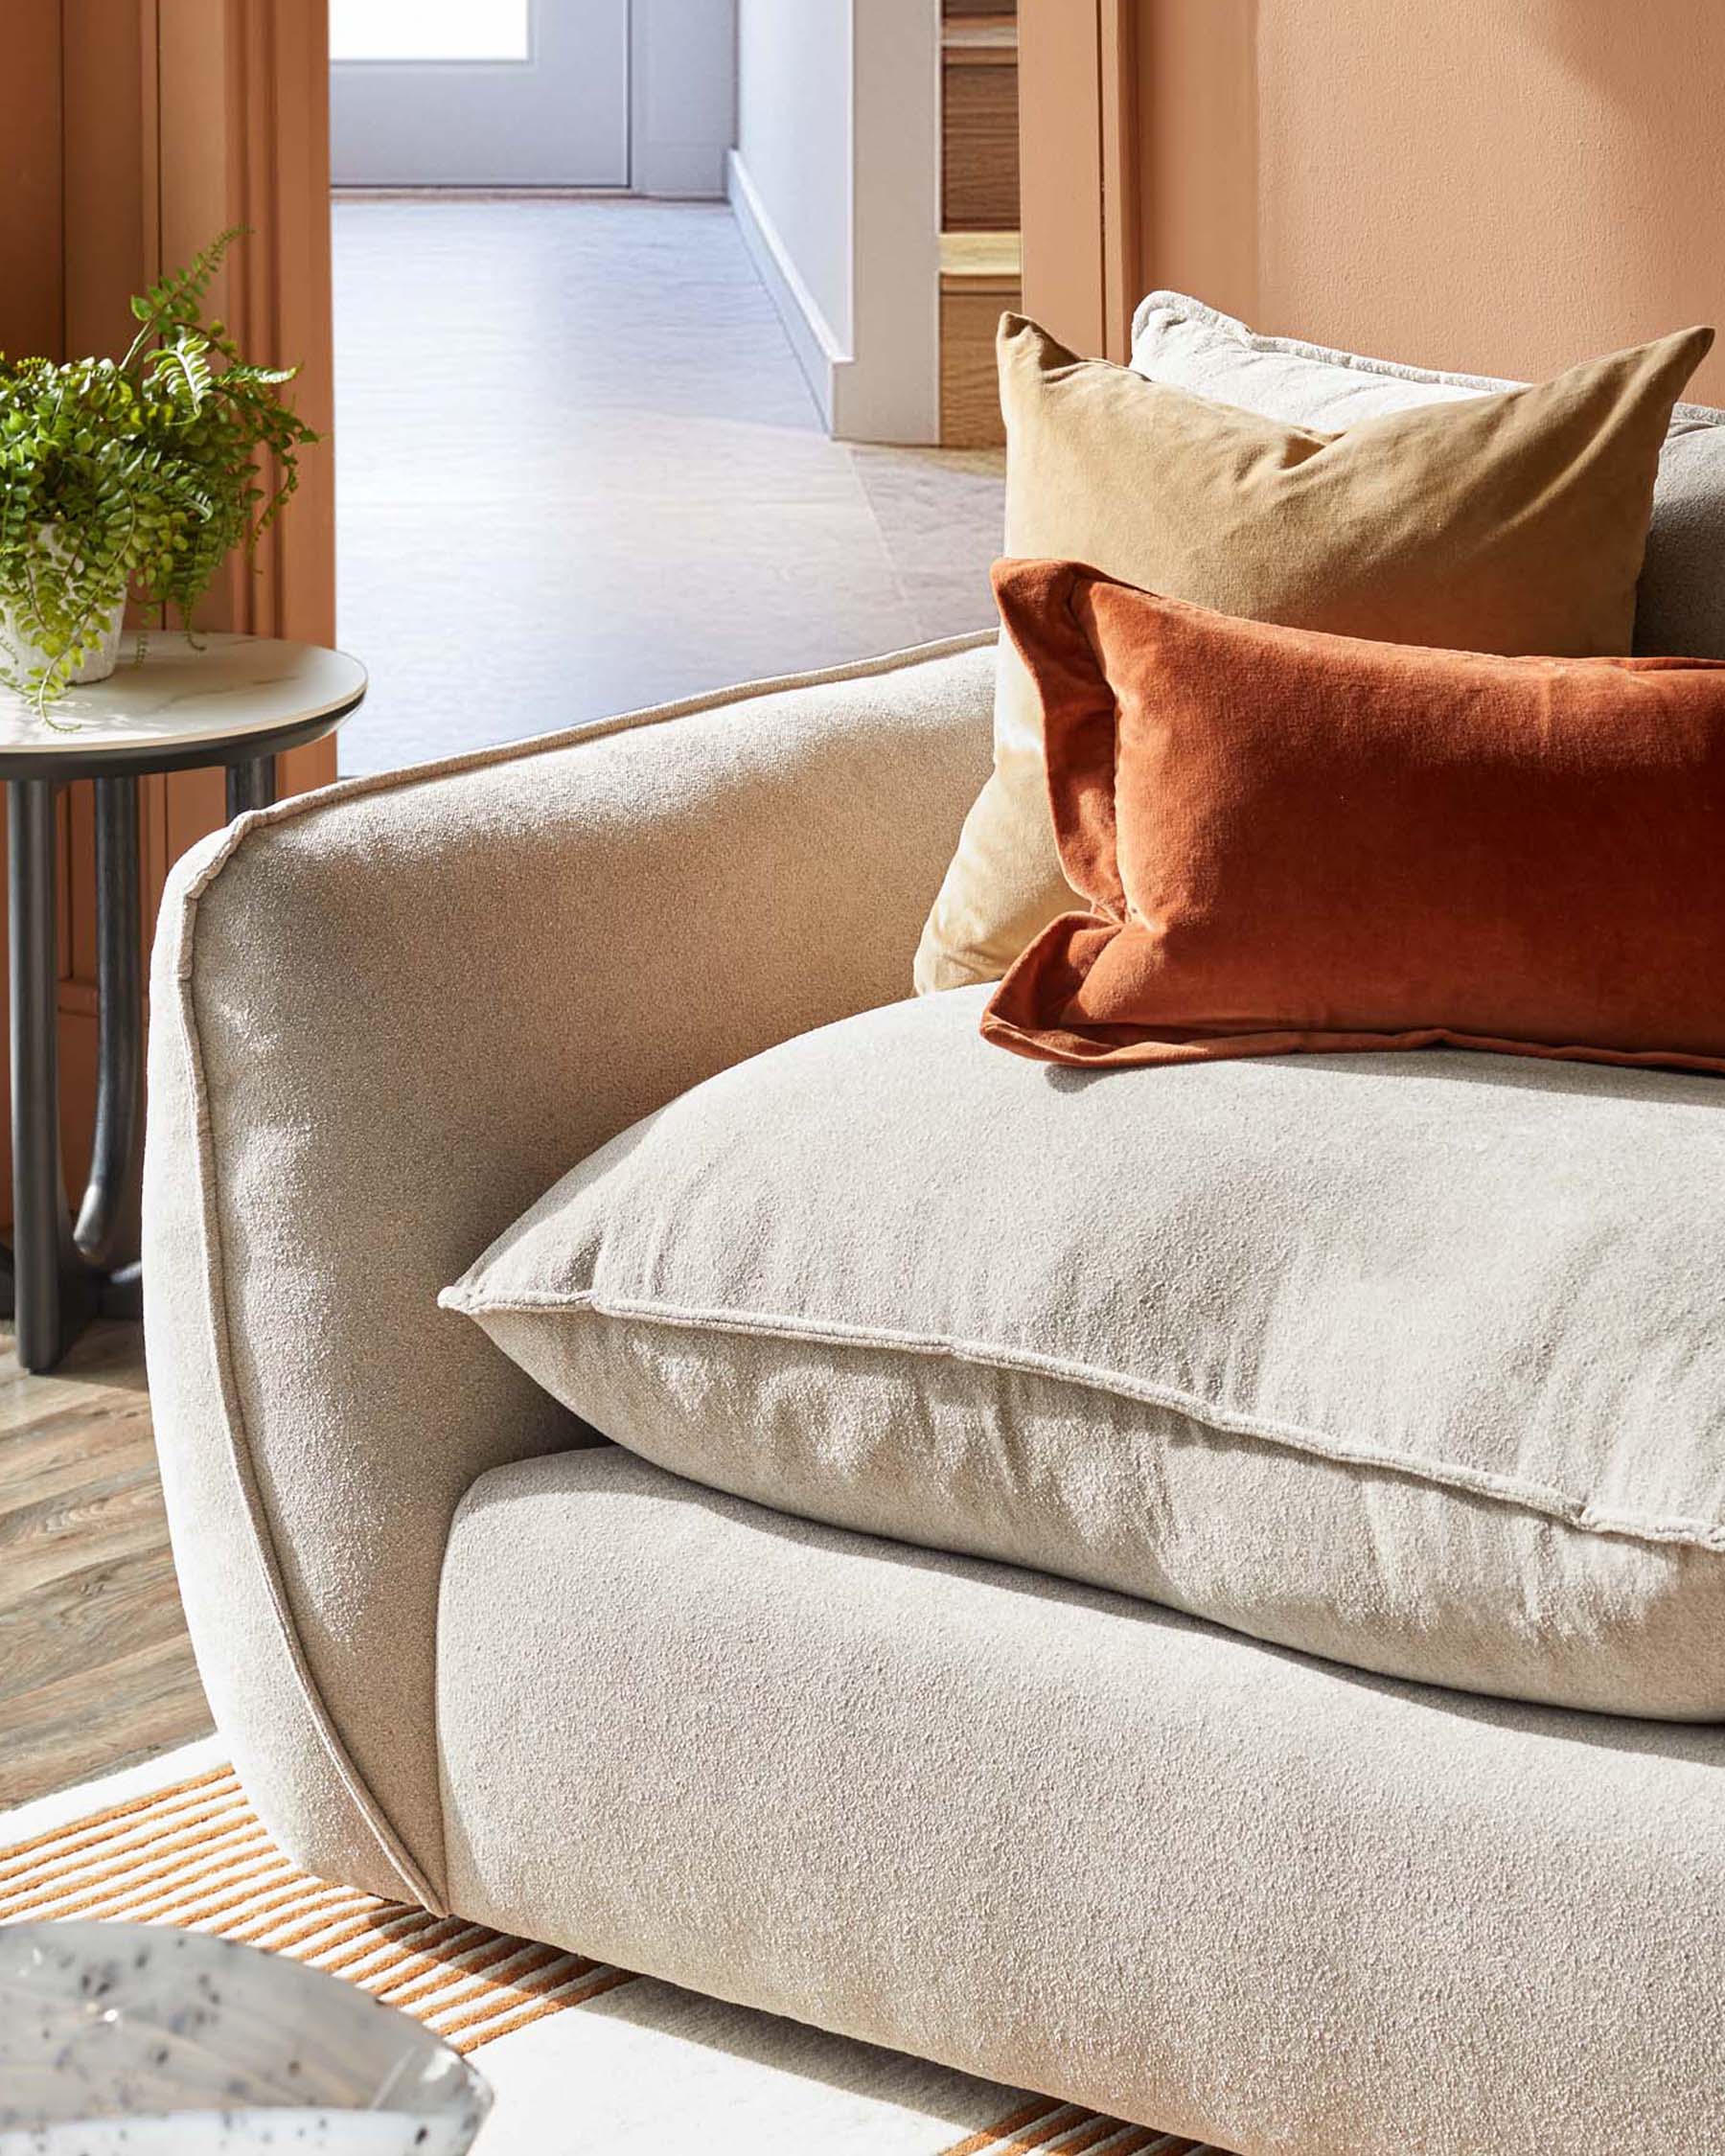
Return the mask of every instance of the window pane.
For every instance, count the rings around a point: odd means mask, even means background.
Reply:
[[[529,0],[330,0],[331,57],[333,60],[525,60],[530,57]]]

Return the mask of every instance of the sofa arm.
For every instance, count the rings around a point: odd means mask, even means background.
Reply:
[[[462,1493],[485,1470],[581,1441],[581,1428],[435,1296],[555,1178],[614,1133],[703,1077],[800,1031],[905,994],[921,920],[988,762],[993,640],[973,638],[832,674],[774,683],[380,779],[360,779],[246,816],[181,860],[165,896],[153,963],[145,1209],[146,1324],[150,1387],[176,1562],[202,1678],[254,1802],[289,1854],[319,1873],[440,1908],[445,1873],[433,1708],[436,1604],[448,1526]]]

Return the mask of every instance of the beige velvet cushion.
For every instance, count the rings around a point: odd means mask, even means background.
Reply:
[[[1576,367],[1545,383],[1378,415],[1334,434],[1258,414],[1069,353],[1033,323],[1007,315],[1000,333],[1000,376],[1008,437],[1006,554],[1078,561],[1162,595],[1276,623],[1389,641],[1506,654],[1604,654],[1628,653],[1660,452],[1676,397],[1714,339],[1703,327]],[[1037,696],[1016,654],[1002,641],[997,690],[995,768],[968,819],[916,953],[915,985],[924,993],[999,976],[1044,927],[1074,904],[1053,846]]]
[[[1725,1718],[1725,1084],[1705,1078],[1445,1053],[1269,1060],[1091,1075],[1049,1071],[983,1044],[976,990],[892,1006],[805,1036],[709,1080],[595,1152],[501,1237],[445,1297],[580,1416],[662,1467],[793,1513],[1111,1587],[1365,1668],[1486,1692],[1647,1716]]]

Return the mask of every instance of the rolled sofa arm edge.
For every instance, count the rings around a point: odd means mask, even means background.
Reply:
[[[440,1910],[444,1866],[432,1699],[437,1583],[448,1517],[478,1471],[563,1444],[550,1407],[478,1332],[435,1307],[436,1294],[571,1159],[705,1072],[794,1032],[908,990],[908,951],[951,842],[988,765],[991,633],[758,684],[289,798],[197,843],[171,871],[153,953],[145,1235],[146,1351],[176,1563],[206,1691],[252,1800],[288,1855],[317,1873]],[[541,961],[494,977],[515,907]],[[656,943],[633,915],[677,885],[672,944]],[[607,939],[631,933],[662,980],[631,975]],[[752,853],[716,850],[715,817],[753,835]],[[348,1484],[319,1483],[319,1447],[334,1441]],[[757,953],[759,973],[730,1007],[737,952]],[[365,1576],[380,1530],[404,1543]],[[468,970],[461,984],[424,977],[449,957]],[[713,880],[739,876],[735,914]],[[685,719],[689,734],[635,738]]]

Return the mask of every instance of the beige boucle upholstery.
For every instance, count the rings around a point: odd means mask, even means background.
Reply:
[[[1725,1886],[1725,1741],[1718,1732],[1487,1703],[1360,1676],[1079,1586],[812,1525],[697,1488],[582,1432],[436,1293],[578,1158],[702,1078],[799,1032],[900,996],[907,953],[988,760],[993,651],[976,646],[325,793],[244,818],[174,872],[153,972],[146,1270],[150,1382],[184,1600],[217,1718],[266,1824],[313,1870],[555,1938],[709,1989],[1268,2156],[1523,2156],[1646,2145],[1664,2156],[1716,2156]]]
[[[386,1894],[442,1902],[444,1870],[433,1718],[434,1607],[448,1525],[462,1493],[487,1468],[579,1441],[579,1428],[464,1319],[436,1309],[437,1290],[573,1160],[694,1082],[787,1036],[902,993],[904,960],[987,761],[994,639],[983,637],[290,800],[205,841],[175,867],[163,905],[152,976],[145,1266],[150,1379],[180,1582],[206,1687],[258,1809],[299,1862]]]
[[[793,1513],[1136,1593],[1269,1640],[1397,1677],[1609,1712],[1725,1721],[1725,1080],[1462,1052],[1299,1056],[1090,1073],[1048,1070],[981,1039],[982,988],[873,1009],[778,1045],[671,1102],[574,1167],[445,1296],[586,1422],[669,1470]]]
[[[439,1693],[453,1897],[465,1915],[1254,2156],[1719,2156],[1725,1962],[1725,1733],[1513,1706],[1355,1675],[1123,1598],[809,1524],[682,1482],[613,1447],[502,1468],[479,1480],[457,1515],[443,1586]]]

